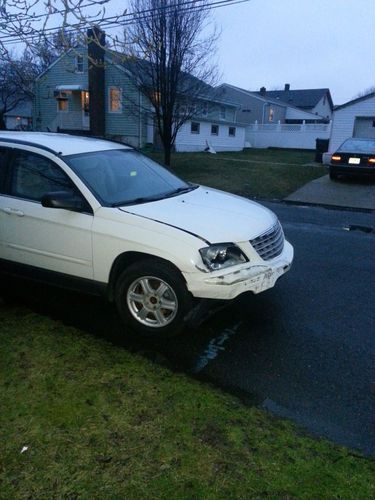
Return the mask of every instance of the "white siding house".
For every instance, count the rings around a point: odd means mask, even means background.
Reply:
[[[175,148],[177,152],[185,152],[204,151],[208,146],[212,147],[215,151],[240,151],[244,148],[245,142],[245,124],[232,123],[217,121],[207,121],[198,119],[189,121],[183,124],[177,135],[175,143]]]
[[[334,111],[331,136],[329,146],[329,152],[333,152],[348,138],[354,137],[375,138],[375,92],[348,102],[342,105],[337,107]]]

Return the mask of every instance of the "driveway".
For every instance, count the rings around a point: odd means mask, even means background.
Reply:
[[[290,195],[284,200],[291,202],[305,204],[311,204],[350,208],[366,210],[375,210],[375,182],[371,180],[348,179],[336,181],[331,181],[327,175],[310,182]]]

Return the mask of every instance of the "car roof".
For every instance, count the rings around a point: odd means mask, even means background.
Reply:
[[[117,149],[132,149],[124,144],[114,142],[90,137],[70,135],[66,134],[45,132],[24,132],[0,131],[0,142],[12,142],[16,144],[20,144],[38,147],[63,156],[89,152]]]

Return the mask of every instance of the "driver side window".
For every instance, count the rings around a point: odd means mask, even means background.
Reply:
[[[71,181],[63,171],[58,166],[48,159],[30,152],[24,151],[18,151],[15,155],[12,165],[12,171],[9,194],[18,197],[36,201],[40,201],[43,195],[49,192],[64,191],[68,191],[74,194],[75,192],[74,186]]]

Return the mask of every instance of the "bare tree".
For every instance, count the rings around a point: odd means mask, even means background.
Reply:
[[[28,100],[32,97],[33,91],[33,82],[38,73],[38,68],[34,63],[30,55],[26,52],[22,57],[18,59],[14,57],[0,62],[0,129],[5,129],[5,114],[10,111],[16,108],[19,104]]]
[[[152,110],[163,147],[165,164],[170,165],[171,152],[178,132],[184,123],[199,112],[213,95],[212,85],[216,80],[216,67],[212,64],[217,38],[215,29],[208,32],[209,18],[209,2],[205,0],[190,2],[183,0],[131,0],[131,10],[134,20],[125,33],[125,41],[129,57],[125,63],[133,77],[134,83],[152,105]]]
[[[375,92],[375,86],[370,86],[372,87],[369,87],[355,95],[354,98],[358,98],[362,97],[367,96],[367,95]]]

